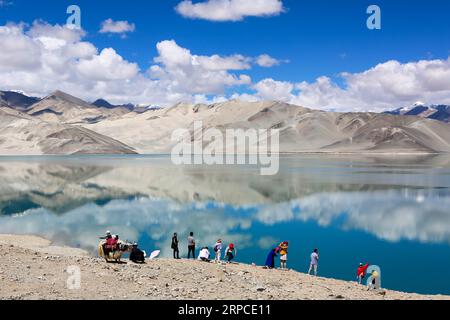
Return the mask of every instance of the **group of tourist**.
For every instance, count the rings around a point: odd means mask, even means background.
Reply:
[[[193,232],[190,233],[187,239],[188,249],[188,259],[195,258],[196,250],[196,243]],[[224,260],[230,264],[237,254],[237,250],[234,244],[230,243],[226,248],[224,254]],[[218,239],[213,247],[214,253],[214,261],[221,262],[222,258],[223,244],[222,239]],[[173,259],[180,259],[179,252],[179,245],[178,234],[174,233],[171,244],[171,248],[173,251]],[[208,247],[202,247],[199,252],[198,259],[199,260],[207,262],[211,262],[211,254]]]
[[[268,269],[275,269],[275,258],[279,256],[281,270],[288,270],[287,268],[289,241],[284,241],[271,250],[267,256],[264,267]],[[201,261],[208,262],[214,261],[218,263],[222,262],[223,243],[222,239],[218,239],[213,247],[214,257],[212,260],[211,254],[207,246],[201,248],[197,259]],[[106,237],[100,238],[105,240],[104,247],[105,252],[111,252],[118,249],[119,235],[112,235],[108,230]],[[308,275],[318,276],[319,258],[319,249],[314,249],[310,256]],[[195,259],[196,251],[196,241],[194,237],[194,233],[191,231],[187,239],[188,259]],[[229,243],[224,252],[223,260],[231,264],[237,254],[236,246],[232,243]],[[136,262],[141,262],[145,261],[145,253],[139,249],[137,243],[134,243],[130,255],[130,260]],[[369,263],[364,264],[360,263],[356,273],[357,283],[362,284],[367,274],[368,269],[370,265]],[[174,233],[172,238],[171,247],[174,259],[180,259],[180,255],[178,234]],[[371,273],[371,279],[368,290],[377,288],[377,281],[379,278],[379,274],[375,269]]]
[[[265,268],[271,269],[275,268],[275,258],[279,253],[280,257],[280,270],[287,270],[287,258],[289,243],[286,241],[281,243],[275,248],[270,251],[266,259]],[[314,249],[310,256],[310,262],[309,266],[308,275],[314,274],[314,276],[318,276],[319,257],[319,253],[318,249]],[[358,284],[362,284],[364,279],[367,275],[367,271],[370,265],[369,262],[365,264],[361,263],[357,269],[357,280]],[[374,269],[371,273],[371,279],[368,290],[377,288],[377,284],[379,277],[379,273]]]
[[[275,269],[275,258],[279,255],[281,270],[288,270],[287,266],[289,243],[288,241],[284,241],[269,251],[264,267],[268,269]],[[308,275],[318,276],[319,258],[319,249],[314,249],[310,256]],[[226,262],[231,263],[237,254],[236,246],[231,242],[226,248],[224,254],[224,259]],[[192,258],[195,259],[196,243],[193,232],[191,232],[187,239],[188,249],[188,259]],[[223,244],[222,239],[218,239],[213,247],[214,253],[214,262],[221,262],[222,258]],[[357,269],[357,282],[361,284],[366,276],[369,265],[368,263],[365,264],[361,263]],[[179,254],[179,242],[177,233],[173,234],[171,247],[173,251],[173,255],[174,259],[180,259]],[[199,252],[198,259],[205,262],[212,262],[211,255],[208,247],[202,247]],[[372,271],[371,275],[372,279],[369,285],[369,289],[374,289],[376,286],[376,281],[379,276],[378,271]]]
[[[271,250],[268,255],[266,260],[265,267],[271,269],[275,268],[275,257],[280,256],[280,270],[287,270],[287,261],[289,244],[288,240],[280,243],[277,247]],[[318,268],[319,256],[318,249],[315,249],[311,255],[311,259],[308,274],[314,273],[316,277],[318,273]],[[192,233],[191,231],[187,239],[188,249],[188,259],[193,258],[195,259],[196,244],[193,231]],[[230,243],[226,248],[224,254],[224,260],[229,263],[231,263],[237,254],[237,250],[234,244]],[[214,261],[219,263],[222,259],[223,246],[222,239],[218,239],[213,247],[214,253]],[[173,259],[180,259],[179,252],[179,245],[178,234],[174,233],[171,244],[171,248],[173,251]],[[198,260],[209,262],[211,261],[211,254],[208,247],[202,247],[199,252]]]
[[[271,269],[275,268],[275,259],[279,253],[280,257],[280,270],[287,270],[287,258],[288,254],[289,242],[285,241],[282,242],[275,248],[270,251],[266,259],[265,267]],[[316,277],[318,273],[319,254],[318,249],[314,249],[313,254],[312,252],[311,257],[310,264],[308,274],[311,274],[312,271]]]

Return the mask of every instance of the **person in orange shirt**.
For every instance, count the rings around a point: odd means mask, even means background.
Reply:
[[[284,242],[283,242],[279,245],[280,261],[280,266],[282,270],[287,269],[287,259],[289,243],[286,241]]]

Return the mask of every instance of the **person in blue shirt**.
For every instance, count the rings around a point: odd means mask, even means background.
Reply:
[[[275,267],[275,257],[277,257],[276,249],[272,249],[269,253],[266,260],[265,266],[270,269],[276,268]]]

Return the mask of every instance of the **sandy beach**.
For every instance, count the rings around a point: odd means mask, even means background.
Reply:
[[[54,246],[47,240],[33,236],[0,235],[0,249],[3,254],[0,264],[0,299],[15,300],[65,299],[74,300],[95,300],[99,299],[136,300],[251,300],[263,299],[274,300],[418,300],[438,299],[450,300],[449,296],[431,296],[405,293],[382,289],[374,291],[367,291],[366,287],[350,282],[311,276],[293,271],[267,270],[260,267],[240,264],[220,265],[196,261],[159,259],[149,261],[143,265],[137,265],[125,260],[123,264],[106,264],[103,259],[92,256],[80,249]],[[81,289],[69,289],[67,282],[70,276],[68,272],[72,266],[78,267],[81,272]]]

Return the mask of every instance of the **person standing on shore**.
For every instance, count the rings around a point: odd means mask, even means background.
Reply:
[[[310,267],[308,273],[309,276],[313,270],[316,277],[318,273],[318,268],[319,254],[318,249],[314,249],[313,253],[311,254],[311,258]]]
[[[234,245],[234,244],[231,243],[226,249],[225,254],[225,259],[227,259],[227,262],[230,263],[234,259],[237,254],[237,251]]]
[[[220,262],[221,260],[222,245],[222,240],[220,239],[219,238],[214,246],[215,258],[215,259],[216,262]]]
[[[177,237],[177,233],[174,233],[174,236],[172,238],[172,242],[171,247],[173,250],[173,258],[176,259],[180,259],[179,254],[179,242]]]
[[[275,267],[275,258],[277,255],[277,250],[278,249],[274,248],[269,253],[266,259],[265,266],[266,267],[270,269],[274,269]]]
[[[280,268],[283,270],[287,269],[287,259],[289,243],[286,241],[284,242],[283,242],[279,245],[280,253]]]
[[[369,263],[365,264],[361,263],[360,264],[357,270],[357,280],[358,284],[362,284],[364,278],[365,278],[367,270],[369,266]]]
[[[195,248],[196,244],[195,242],[194,233],[192,232],[190,232],[190,234],[187,240],[188,240],[188,259],[190,259],[190,256],[192,252],[192,258],[195,259]]]

